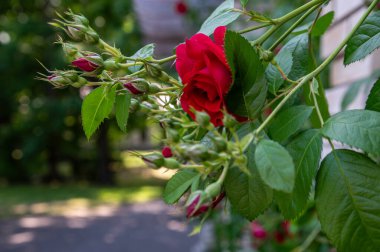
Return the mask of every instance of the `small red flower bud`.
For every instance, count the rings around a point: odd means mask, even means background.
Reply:
[[[185,2],[181,1],[178,1],[175,6],[175,9],[178,14],[186,14],[188,10],[188,8]]]
[[[96,69],[100,66],[96,64],[92,62],[91,62],[85,58],[81,57],[83,58],[79,58],[72,62],[72,65],[82,70],[83,71],[88,72],[92,72],[96,70]]]
[[[187,208],[186,211],[187,212],[186,217],[189,218],[198,216],[208,211],[210,208],[213,209],[222,201],[225,196],[225,193],[223,192],[217,197],[209,204],[204,204],[200,206],[197,208],[198,203],[200,199],[201,195],[198,195],[191,203]]]
[[[171,148],[167,146],[165,146],[162,150],[162,154],[165,158],[169,158],[173,156]]]
[[[129,90],[132,94],[137,95],[143,94],[143,92],[142,92],[136,88],[134,86],[131,82],[127,82],[129,83],[125,83],[124,86],[125,88]]]
[[[255,221],[253,223],[252,221],[251,228],[252,236],[260,240],[265,240],[267,236],[267,232],[266,231],[262,225]]]

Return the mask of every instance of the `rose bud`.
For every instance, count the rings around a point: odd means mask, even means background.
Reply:
[[[176,159],[172,158],[165,158],[164,160],[164,164],[163,166],[169,169],[176,169],[180,168],[181,165]]]
[[[260,240],[265,240],[267,236],[267,233],[263,226],[258,223],[259,222],[254,221],[253,223],[252,221],[251,228],[252,236]]]
[[[132,98],[131,100],[130,109],[129,107],[130,112],[136,112],[140,107],[140,102],[137,100]]]
[[[135,95],[139,95],[143,94],[147,92],[149,88],[149,85],[147,81],[140,79],[138,79],[124,84],[123,86],[127,89],[133,94]]]
[[[205,192],[208,198],[212,199],[213,198],[220,194],[222,188],[222,184],[220,182],[216,182],[211,184],[206,187]]]
[[[186,14],[188,10],[188,8],[186,4],[187,3],[185,3],[182,1],[178,1],[175,5],[175,9],[178,14]]]
[[[97,54],[89,54],[91,55],[84,56],[73,61],[72,64],[73,65],[83,71],[88,72],[92,72],[96,70],[102,65],[103,65],[103,61],[101,57]]]
[[[196,120],[202,128],[208,128],[210,125],[210,117],[207,113],[198,111],[195,111],[195,116]]]
[[[150,167],[155,168],[160,168],[164,165],[164,161],[165,161],[162,155],[163,154],[157,153],[153,153],[151,154],[150,154],[142,156],[142,160]]]
[[[196,145],[192,145],[184,150],[186,155],[188,155],[191,159],[196,160],[203,160],[208,158],[209,157],[208,153],[208,149],[205,145],[201,144],[194,144]]]
[[[165,158],[169,158],[173,156],[171,148],[167,146],[165,146],[162,150],[162,154]]]
[[[77,41],[82,41],[84,39],[85,35],[83,31],[75,27],[69,26],[68,27],[66,31],[67,34],[72,40]]]
[[[198,190],[194,196],[189,198],[191,201],[187,204],[186,215],[187,218],[195,217],[200,215],[206,212],[210,209],[214,209],[223,199],[225,197],[225,193],[224,192],[214,199],[210,204],[206,204],[200,205],[203,196],[201,192],[199,191]]]
[[[225,127],[230,129],[236,127],[234,126],[238,125],[238,122],[235,117],[229,114],[225,114],[223,120],[223,124]]]
[[[168,74],[163,71],[159,65],[153,64],[146,64],[145,67],[147,74],[154,79],[157,79],[163,82],[165,82],[169,81],[170,78]]]

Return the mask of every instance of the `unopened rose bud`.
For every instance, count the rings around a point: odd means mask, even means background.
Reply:
[[[159,65],[153,64],[146,64],[145,67],[147,74],[154,79],[161,80],[159,81],[165,82],[169,81],[170,78],[167,73],[164,72]]]
[[[137,100],[132,98],[131,100],[130,109],[129,107],[130,112],[134,112],[138,110],[140,107],[140,102]]]
[[[78,54],[78,49],[73,45],[69,43],[63,43],[62,41],[62,47],[65,54],[69,57],[73,58],[77,56]]]
[[[77,59],[76,60],[72,62],[72,65],[86,72],[93,72],[99,68],[102,64],[102,59],[99,55],[95,54],[90,54]]]
[[[198,111],[195,111],[195,114],[196,120],[201,127],[203,128],[207,128],[211,125],[210,122],[210,117],[207,113]]]
[[[159,85],[155,84],[150,84],[149,87],[148,93],[151,94],[155,94],[161,91],[161,87]]]
[[[274,53],[272,51],[266,50],[267,51],[263,51],[261,54],[261,56],[262,60],[263,60],[267,62],[268,62],[272,61],[274,57]]]
[[[176,169],[180,168],[181,165],[176,159],[172,158],[165,158],[164,163],[164,165],[163,166],[169,169]]]
[[[124,84],[124,87],[129,90],[132,94],[136,95],[140,95],[145,93],[147,92],[149,88],[149,84],[147,81],[140,79],[139,80],[135,80]]]
[[[208,158],[208,149],[205,145],[201,144],[195,144],[197,145],[192,145],[185,150],[184,150],[189,157],[194,160],[203,160]]]
[[[187,206],[186,213],[186,217],[189,218],[198,216],[206,212],[210,209],[214,209],[221,202],[225,196],[224,192],[219,195],[211,202],[207,204],[200,204],[203,202],[204,198],[204,192],[200,191],[195,191],[189,198],[190,201],[185,205]]]
[[[215,182],[211,184],[206,187],[205,192],[208,198],[209,197],[211,199],[215,197],[220,194],[222,187],[222,183],[219,182]]]
[[[211,139],[216,149],[216,151],[221,152],[225,151],[227,148],[227,143],[225,139],[221,137],[215,137]]]
[[[167,146],[166,146],[162,149],[162,153],[165,158],[169,158],[173,156],[173,154],[171,148]]]
[[[149,166],[153,168],[159,168],[163,166],[164,166],[165,159],[163,157],[160,153],[151,153],[153,154],[144,155],[142,158],[143,161]]]
[[[230,129],[236,127],[234,126],[238,125],[238,121],[235,118],[235,117],[227,113],[226,115],[225,113],[223,120],[223,124],[225,127]]]
[[[255,222],[252,222],[251,227],[252,236],[260,240],[265,240],[267,237],[267,232],[262,225],[260,225],[257,221],[253,221]]]
[[[77,41],[82,41],[84,39],[85,35],[83,31],[75,27],[69,26],[68,27],[66,31],[67,34],[72,40]]]
[[[120,69],[120,65],[112,59],[107,59],[109,60],[104,61],[104,69],[110,71],[115,71]]]
[[[49,82],[53,85],[58,88],[63,88],[68,86],[72,86],[78,88],[83,86],[87,84],[87,80],[84,78],[78,75],[77,72],[73,71],[53,71],[51,75],[46,77],[46,79],[44,78],[41,79]]]

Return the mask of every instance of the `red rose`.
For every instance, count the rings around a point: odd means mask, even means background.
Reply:
[[[212,123],[216,126],[223,126],[223,111],[225,108],[225,98],[232,84],[232,74],[227,62],[223,46],[226,31],[226,27],[217,27],[214,32],[214,41],[204,34],[199,33],[188,39],[185,43],[178,46],[176,50],[176,69],[184,84],[183,94],[181,97],[181,104],[184,111],[187,112],[195,121],[195,114],[190,110],[205,111],[210,117]]]

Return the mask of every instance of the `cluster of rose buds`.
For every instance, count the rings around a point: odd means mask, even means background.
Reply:
[[[213,115],[211,109],[196,109],[189,107],[184,111],[184,102],[190,102],[191,97],[186,97],[190,100],[183,100],[184,86],[180,81],[166,73],[161,66],[163,60],[154,60],[151,55],[141,58],[126,57],[116,48],[105,43],[89,25],[88,20],[83,16],[68,12],[68,20],[62,17],[53,24],[64,30],[70,38],[76,42],[81,42],[82,46],[68,42],[64,42],[61,38],[58,42],[62,47],[74,70],[60,71],[49,71],[50,75],[44,77],[43,79],[60,88],[71,86],[79,88],[84,86],[99,87],[115,87],[116,94],[130,92],[129,112],[140,111],[146,113],[149,119],[160,124],[164,134],[162,151],[140,156],[148,166],[157,169],[163,167],[170,169],[190,169],[202,175],[202,181],[188,197],[186,205],[188,218],[203,214],[216,207],[224,197],[223,182],[229,166],[238,166],[245,172],[249,173],[246,167],[247,159],[244,154],[245,144],[236,133],[239,117],[222,110]],[[220,42],[224,38],[225,27],[217,28]],[[213,44],[219,53],[223,53],[220,44]],[[231,71],[223,64],[224,74],[229,75]],[[95,51],[88,51],[81,49],[91,47]],[[231,83],[226,83],[226,90]],[[231,82],[231,76],[226,81]]]

